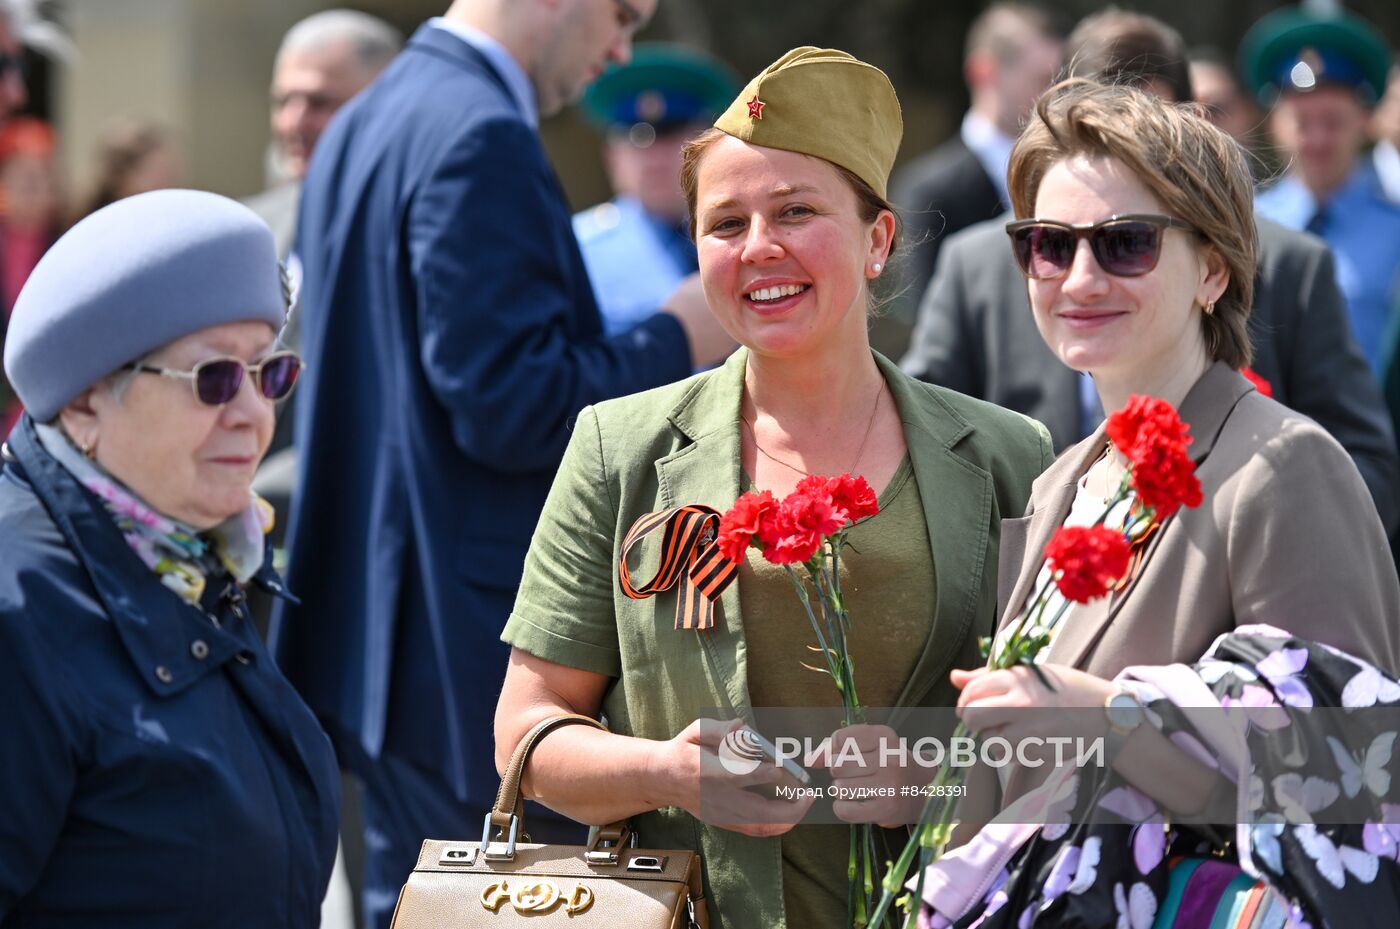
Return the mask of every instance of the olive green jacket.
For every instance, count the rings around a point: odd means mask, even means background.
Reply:
[[[634,521],[645,513],[698,502],[724,512],[741,493],[740,408],[747,352],[741,349],[720,368],[674,384],[582,410],[532,541],[518,597],[502,638],[513,646],[545,659],[616,678],[601,707],[612,731],[653,740],[670,739],[703,714],[749,714],[744,628],[736,583],[723,594],[713,630],[674,629],[675,591],[638,601],[625,597],[616,580],[622,540]],[[993,405],[914,380],[877,353],[877,361],[899,411],[927,521],[936,581],[936,603],[930,636],[899,701],[900,706],[950,705],[956,698],[947,679],[950,669],[978,664],[977,639],[994,629],[1000,520],[1023,513],[1032,481],[1054,459],[1049,435],[1039,423]],[[758,839],[703,824],[681,810],[667,809],[636,819],[645,847],[698,847],[703,853],[711,915],[717,927],[784,928],[780,840]],[[630,562],[633,577],[642,584],[655,572],[658,545],[648,541]]]

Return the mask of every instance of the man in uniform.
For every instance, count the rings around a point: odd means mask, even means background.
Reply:
[[[1264,17],[1251,28],[1241,45],[1242,70],[1263,102],[1274,103],[1269,125],[1289,171],[1279,182],[1256,196],[1257,212],[1291,229],[1310,231],[1328,243],[1336,258],[1338,283],[1345,297],[1352,332],[1377,378],[1384,377],[1384,340],[1400,277],[1400,207],[1387,201],[1361,157],[1371,110],[1384,91],[1391,57],[1382,38],[1370,24],[1350,14],[1320,15],[1298,9],[1284,9]]]
[[[1392,66],[1386,92],[1374,113],[1371,122],[1371,134],[1376,143],[1371,155],[1371,165],[1381,189],[1391,202],[1400,204],[1400,62]]]
[[[604,163],[616,197],[574,216],[573,224],[607,332],[620,333],[647,318],[686,276],[698,270],[695,245],[690,236],[686,204],[679,182],[682,147],[724,110],[741,86],[726,64],[699,51],[665,43],[639,43],[629,64],[609,70],[585,92],[581,105],[586,116],[606,131]]]

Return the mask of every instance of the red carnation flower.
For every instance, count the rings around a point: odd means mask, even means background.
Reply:
[[[1086,603],[1105,594],[1127,573],[1130,559],[1130,548],[1122,532],[1101,525],[1092,527],[1061,527],[1053,536],[1045,550],[1046,562],[1052,572],[1058,572],[1055,582],[1065,599],[1077,603]]]
[[[845,511],[849,520],[854,522],[866,517],[876,515],[879,511],[877,495],[863,477],[843,474],[827,480],[827,487],[836,506]]]
[[[1202,502],[1201,486],[1186,448],[1192,441],[1187,427],[1171,404],[1156,398],[1133,395],[1123,409],[1108,417],[1106,432],[1110,441],[1129,461],[1133,487],[1141,504],[1154,510],[1158,521],[1164,521],[1181,506],[1194,507]]]
[[[766,490],[759,492],[749,492],[741,495],[721,519],[716,542],[722,555],[732,561],[741,563],[744,559],[746,550],[755,536],[762,538],[766,526],[774,522],[779,505],[772,493]]]
[[[798,487],[782,501],[776,519],[767,526],[760,537],[764,547],[764,557],[772,563],[781,564],[806,562],[815,555],[825,538],[843,528],[847,521],[846,510],[836,507],[828,490],[826,478],[809,476],[799,483]]]
[[[1257,391],[1267,397],[1274,397],[1272,386],[1270,383],[1251,368],[1247,367],[1242,369],[1240,373],[1245,377],[1253,384]]]

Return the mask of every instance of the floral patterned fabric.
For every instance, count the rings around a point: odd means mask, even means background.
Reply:
[[[1175,826],[1154,801],[1113,774],[1095,781],[1083,771],[1054,783],[1048,823],[1012,840],[1001,859],[975,840],[931,866],[925,886],[967,885],[967,858],[972,857],[988,880],[963,912],[942,912],[934,907],[954,897],[925,891],[920,926],[935,929],[1026,929],[1031,926],[1151,929],[1166,895],[1172,859],[1184,855],[1221,857],[1270,885],[1290,927],[1400,926],[1400,778],[1392,785],[1390,767],[1400,709],[1400,683],[1367,663],[1322,644],[1300,640],[1269,626],[1248,626],[1220,638],[1198,664],[1128,669],[1119,679],[1132,684],[1156,724],[1175,744],[1237,784],[1237,824],[1219,827]],[[1182,709],[1214,705],[1228,712],[1201,713]],[[1393,703],[1397,712],[1359,712]],[[1311,712],[1315,708],[1343,708],[1349,712]]]
[[[95,462],[81,454],[61,431],[49,425],[35,424],[43,448],[91,492],[99,498],[135,554],[167,587],[188,602],[198,605],[209,576],[226,572],[240,583],[246,583],[264,563],[266,551],[265,537],[275,524],[272,506],[253,493],[246,509],[203,534],[154,510]]]

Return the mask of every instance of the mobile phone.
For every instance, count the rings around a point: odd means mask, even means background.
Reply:
[[[745,725],[727,734],[722,741],[719,751],[721,763],[732,773],[747,773],[756,770],[764,763],[778,766],[799,785],[805,787],[812,783],[811,774],[789,757],[780,758],[775,745],[761,734]]]

